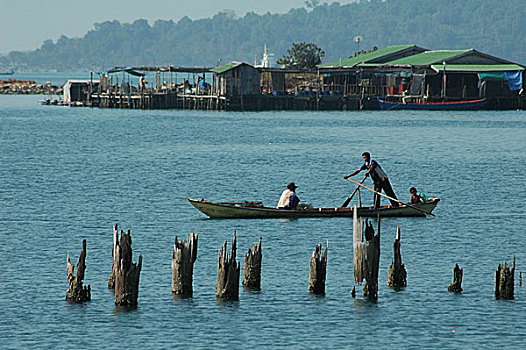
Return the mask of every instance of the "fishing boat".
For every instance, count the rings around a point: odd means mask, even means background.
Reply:
[[[298,218],[321,217],[353,217],[353,208],[347,207],[337,207],[319,208],[308,206],[302,206],[295,210],[278,209],[270,207],[263,206],[262,202],[254,201],[211,202],[203,199],[199,200],[186,198],[189,203],[204,214],[210,218],[217,219],[252,219],[275,218]],[[364,217],[375,217],[379,215],[382,217],[420,217],[431,215],[440,200],[439,198],[432,198],[428,202],[409,205],[403,204],[398,207],[388,205],[375,208],[373,206],[367,207],[357,207],[358,215]]]
[[[9,71],[5,72],[0,72],[0,75],[13,75],[14,73],[14,71]]]
[[[439,102],[423,102],[419,103],[411,102],[412,103],[401,101],[395,102],[387,101],[380,99],[378,96],[377,99],[381,110],[467,110],[478,109],[484,106],[487,102],[486,98],[481,99],[461,101]]]

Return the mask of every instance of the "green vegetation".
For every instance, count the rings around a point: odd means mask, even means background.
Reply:
[[[222,63],[234,60],[253,64],[255,56],[262,57],[264,43],[276,57],[282,57],[294,43],[303,42],[314,43],[326,52],[325,62],[333,62],[347,58],[357,51],[396,45],[414,44],[429,49],[467,49],[471,48],[518,63],[526,64],[526,46],[523,33],[525,25],[526,7],[523,0],[509,0],[504,3],[497,3],[491,0],[449,0],[435,1],[413,0],[363,0],[358,3],[343,5],[338,3],[322,4],[317,1],[308,1],[305,8],[294,9],[285,14],[263,14],[248,13],[239,19],[229,12],[222,12],[209,19],[194,20],[184,17],[176,23],[172,21],[157,21],[151,25],[145,20],[138,20],[132,23],[113,21],[95,24],[93,29],[81,38],[70,38],[63,36],[56,41],[46,40],[38,50],[27,52],[12,52],[0,58],[0,69],[31,70],[99,70],[117,66],[161,65],[213,67],[220,57]],[[358,35],[364,38],[359,44],[352,40]]]
[[[313,43],[293,43],[292,48],[288,50],[288,55],[284,56],[277,60],[277,64],[285,66],[286,68],[307,69],[312,69],[322,62],[323,57],[325,56],[325,52],[323,51]]]

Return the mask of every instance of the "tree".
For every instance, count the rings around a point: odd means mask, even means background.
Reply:
[[[307,69],[311,69],[316,67],[316,65],[320,64],[325,56],[325,52],[319,47],[313,43],[293,43],[292,48],[287,51],[288,55],[284,56],[276,61],[278,64],[283,65],[287,68]]]

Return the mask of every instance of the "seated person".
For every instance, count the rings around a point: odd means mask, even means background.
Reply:
[[[282,209],[295,210],[299,204],[300,200],[296,194],[295,193],[297,186],[292,182],[287,185],[287,189],[284,190],[281,196],[277,205],[277,209]]]
[[[424,203],[426,201],[427,197],[417,192],[417,190],[415,187],[411,187],[409,191],[411,194],[410,200],[410,204]]]

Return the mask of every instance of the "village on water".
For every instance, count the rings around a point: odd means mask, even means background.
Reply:
[[[273,55],[267,52],[266,45],[261,60],[256,59],[254,65],[243,62],[229,62],[225,64],[207,68],[163,66],[115,67],[103,72],[91,72],[88,80],[70,80],[63,86],[63,100],[54,101],[50,99],[42,100],[43,104],[108,108],[155,109],[189,109],[243,111],[286,110],[387,110],[406,109],[429,110],[513,110],[526,108],[526,95],[523,88],[525,66],[472,49],[460,50],[431,50],[415,45],[399,45],[359,52],[348,58],[334,62],[319,64],[313,69],[293,69],[276,66]]]

